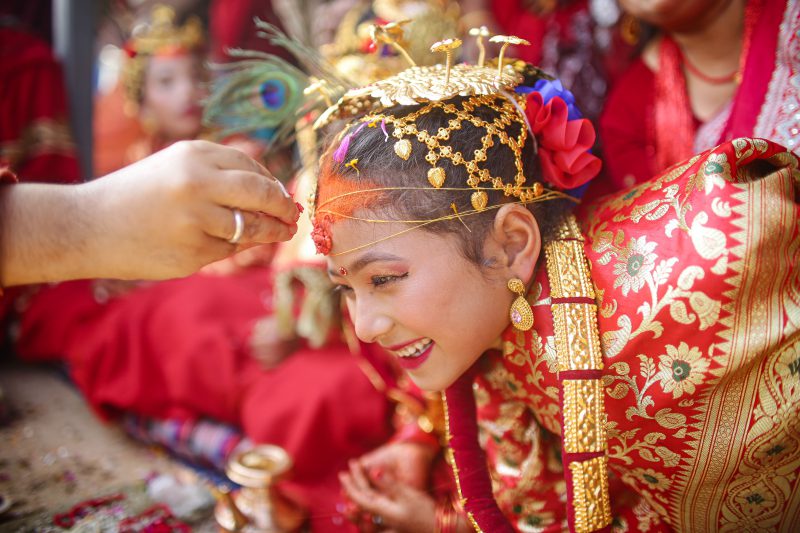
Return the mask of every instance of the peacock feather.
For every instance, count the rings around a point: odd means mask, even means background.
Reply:
[[[263,52],[239,49],[228,49],[229,55],[240,60],[227,64],[213,66],[218,75],[212,85],[211,95],[205,103],[204,118],[205,125],[219,128],[219,135],[223,137],[238,133],[253,134],[266,139],[272,144],[282,144],[291,140],[297,126],[298,119],[315,109],[328,107],[319,94],[304,95],[305,88],[309,86],[311,76],[325,78],[336,99],[350,84],[340,78],[317,51],[287,36],[276,27],[257,18],[255,22],[259,36],[269,40],[274,45],[283,47],[295,56],[305,72],[282,58]]]

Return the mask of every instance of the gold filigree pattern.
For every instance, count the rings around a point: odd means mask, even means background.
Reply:
[[[571,460],[564,456],[573,482],[573,497],[569,503],[574,513],[574,526],[576,531],[592,531],[606,526],[612,522],[608,490],[606,418],[602,380],[598,377],[579,379],[562,379],[563,400],[562,407],[564,454],[599,453],[604,455],[585,460]],[[570,303],[554,301],[551,305],[559,372],[602,370],[603,364],[597,322],[597,306],[589,303]],[[580,234],[573,216],[569,216],[555,233],[567,239],[551,241],[545,247],[547,271],[552,298],[581,298],[594,299],[595,293],[590,276],[582,239],[575,240],[575,236]]]
[[[594,299],[595,295],[584,254],[582,241],[566,241],[553,248],[553,252],[547,255],[548,271],[555,274],[550,278],[552,297],[557,298],[587,297]]]
[[[563,388],[563,411],[564,425],[563,429],[564,451],[568,453],[601,452],[606,449],[605,413],[602,382],[597,379],[586,379],[582,380],[564,380],[562,384]]]
[[[573,487],[573,500],[575,508],[575,529],[577,533],[591,532],[606,526],[610,523],[610,505],[607,481],[607,457],[598,457],[582,462],[573,462],[569,464]]]
[[[558,370],[598,370],[603,368],[603,361],[597,323],[597,307],[592,304],[570,303],[566,304],[556,304],[551,306],[556,331],[568,331],[567,335],[556,335],[555,341],[558,354]]]

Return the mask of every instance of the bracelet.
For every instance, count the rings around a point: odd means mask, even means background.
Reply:
[[[434,533],[456,533],[456,528],[458,520],[458,515],[448,498],[444,498],[436,504],[435,515]]]

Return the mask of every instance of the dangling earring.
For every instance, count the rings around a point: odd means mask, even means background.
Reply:
[[[510,307],[510,319],[514,327],[521,331],[528,331],[533,327],[534,319],[532,309],[525,297],[525,288],[523,282],[517,278],[513,278],[508,281],[508,289],[518,295]]]
[[[619,21],[620,33],[624,42],[631,46],[636,46],[639,42],[642,32],[641,24],[637,18],[627,13],[624,13]]]

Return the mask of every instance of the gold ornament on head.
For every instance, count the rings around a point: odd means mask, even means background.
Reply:
[[[514,36],[497,35],[490,38],[490,42],[495,43],[503,43],[498,58],[498,65],[497,76],[499,77],[503,74],[504,60],[504,56],[506,49],[509,45],[523,45],[527,46],[531,44],[527,40]]]
[[[387,44],[391,46],[396,50],[408,61],[411,66],[416,66],[416,63],[401,44],[403,37],[403,27],[411,21],[409,19],[381,25],[372,25],[370,28],[370,38],[377,44]]]
[[[375,241],[333,254],[337,256],[350,253],[433,223],[456,219],[466,226],[465,217],[500,208],[510,202],[525,204],[556,199],[579,201],[560,191],[545,188],[525,174],[522,151],[526,144],[534,141],[526,114],[528,95],[514,90],[524,81],[528,85],[539,79],[553,79],[537,68],[520,61],[503,62],[505,50],[510,45],[528,45],[528,41],[512,36],[494,36],[490,41],[503,44],[496,66],[480,65],[452,64],[452,52],[462,44],[457,38],[435,42],[430,51],[447,54],[446,65],[413,66],[398,74],[347,92],[317,119],[313,128],[323,127],[334,120],[359,116],[339,135],[338,146],[332,153],[332,161],[360,173],[356,166],[346,162],[351,139],[365,128],[380,127],[387,140],[394,137],[394,153],[405,162],[411,158],[415,140],[427,152],[423,158],[432,166],[427,172],[428,187],[416,185],[359,188],[351,184],[341,187],[332,181],[330,190],[318,197],[315,219],[315,239],[319,253],[329,254],[332,246],[330,227],[336,220],[347,219],[373,223],[403,223],[409,227]],[[455,203],[450,203],[451,213],[429,219],[415,220],[392,220],[358,216],[355,211],[356,202],[349,196],[364,194],[379,195],[383,192],[424,189],[435,191],[470,191],[471,210],[459,211]],[[521,291],[510,312],[512,322],[529,330],[534,320],[520,280],[508,288]],[[451,134],[465,125],[473,127],[480,142],[477,148],[465,154],[451,140]],[[515,170],[513,177],[493,175],[486,163],[489,157],[506,157],[495,151],[502,148],[509,151]],[[446,186],[448,169],[439,165],[440,160],[447,160],[452,167],[464,167],[466,183]],[[375,38],[384,43],[397,37],[400,27],[376,26]],[[420,118],[434,111],[442,117],[436,128],[428,130],[421,126]],[[512,200],[489,201],[491,190],[501,192]],[[479,41],[490,34],[483,26],[471,32]],[[387,110],[398,105],[415,107],[395,113]],[[345,179],[334,172],[330,180]],[[534,144],[532,154],[538,153]]]
[[[303,94],[307,96],[316,92],[320,94],[328,107],[333,105],[330,94],[330,90],[328,86],[328,82],[325,80],[319,79],[315,77],[310,77],[309,80],[310,84],[303,90]]]
[[[446,52],[446,64],[445,87],[449,85],[452,57],[452,52],[461,46],[462,42],[460,39],[451,39],[453,38],[440,41],[431,46],[430,50],[435,53],[440,52]]]
[[[511,321],[514,328],[520,331],[528,331],[533,327],[534,321],[532,309],[525,297],[525,287],[522,281],[518,278],[513,278],[508,281],[507,287],[510,291],[517,295],[510,308],[509,315]]]
[[[124,84],[126,100],[126,107],[131,111],[136,109],[142,98],[146,61],[148,57],[198,50],[204,46],[204,36],[202,24],[198,17],[192,15],[181,27],[175,24],[176,13],[170,6],[156,5],[152,10],[149,22],[138,26],[133,30],[131,37],[125,45],[125,49],[129,57],[123,67],[122,79]]]
[[[445,100],[458,96],[489,95],[512,91],[524,78],[513,66],[504,65],[501,58],[496,71],[484,65],[484,54],[478,65],[452,64],[452,52],[462,44],[461,40],[453,38],[437,42],[430,49],[434,52],[443,52],[447,54],[446,65],[417,66],[408,58],[413,66],[394,76],[346,92],[337,102],[322,113],[314,123],[314,128],[318,129],[337,119],[345,119],[396,105],[417,105],[423,103]],[[376,42],[392,45],[402,53],[397,41],[402,35],[402,22],[372,27],[371,34]],[[501,54],[509,44],[529,44],[525,40],[510,36],[495,36],[505,40]],[[482,39],[490,34],[483,26],[476,29],[474,33],[483,51]]]
[[[476,37],[476,43],[479,49],[478,67],[483,67],[485,63],[485,58],[486,50],[483,41],[484,38],[490,36],[490,32],[486,26],[482,26],[475,28],[471,28],[468,35]]]

